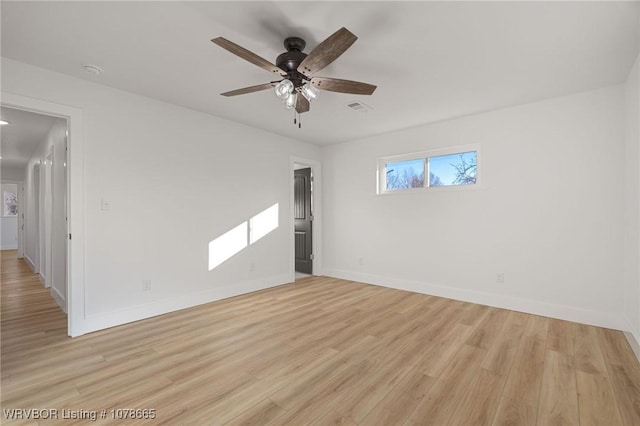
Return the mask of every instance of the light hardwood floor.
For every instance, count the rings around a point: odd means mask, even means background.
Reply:
[[[124,423],[111,418],[111,408],[155,408],[157,415],[154,424],[395,425],[620,425],[640,425],[640,366],[621,332],[468,303],[329,278],[310,278],[286,285],[70,339],[66,335],[66,318],[24,262],[17,260],[15,250],[2,252],[1,374],[2,382],[2,408],[54,408],[60,410],[107,410],[109,417],[96,423]],[[58,420],[62,424],[95,424],[87,421]]]

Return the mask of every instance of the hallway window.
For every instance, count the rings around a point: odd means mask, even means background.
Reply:
[[[3,216],[17,216],[18,212],[17,189],[16,191],[12,190],[3,190]],[[5,186],[10,186],[9,184]],[[16,186],[15,184],[11,186]]]

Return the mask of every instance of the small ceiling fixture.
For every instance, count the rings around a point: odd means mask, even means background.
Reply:
[[[318,45],[307,55],[303,51],[307,43],[300,37],[289,37],[284,40],[284,47],[288,50],[277,57],[275,64],[236,44],[222,37],[213,38],[212,42],[247,61],[279,76],[283,79],[222,93],[223,96],[235,96],[269,89],[274,87],[276,96],[283,101],[286,107],[290,109],[295,109],[296,115],[293,122],[300,127],[299,115],[310,110],[310,102],[318,98],[318,89],[327,91],[363,95],[371,95],[376,89],[375,85],[355,81],[312,76],[317,72],[329,65],[343,53],[356,41],[357,37],[345,28],[341,28]]]
[[[5,126],[3,125],[8,125],[9,123],[8,121],[2,120],[0,118],[0,125]]]
[[[100,75],[103,71],[101,68],[95,65],[90,64],[87,64],[83,65],[83,67],[86,72],[97,75]]]

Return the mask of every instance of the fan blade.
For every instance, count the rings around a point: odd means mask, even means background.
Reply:
[[[218,37],[211,40],[212,42],[245,60],[266,70],[273,73],[276,73],[282,76],[287,76],[287,73],[272,63],[250,51],[222,37]]]
[[[303,96],[299,93],[298,92],[297,99],[295,109],[299,114],[309,111],[310,107],[310,104],[308,100]]]
[[[227,97],[245,94],[251,93],[255,92],[269,89],[274,87],[274,83],[265,83],[267,84],[262,84],[243,88],[223,93],[220,94],[223,96],[227,96]]]
[[[322,90],[344,93],[366,95],[370,95],[376,90],[377,86],[365,83],[355,81],[321,77],[315,77],[311,79],[311,84],[315,87]]]
[[[358,38],[348,30],[343,27],[330,36],[313,49],[298,67],[298,71],[304,75],[309,77],[316,72],[324,68],[331,63],[349,48]]]

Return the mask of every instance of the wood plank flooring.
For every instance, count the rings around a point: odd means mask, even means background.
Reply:
[[[1,290],[1,401],[3,409],[57,409],[59,413],[98,410],[98,422],[83,419],[25,420],[9,421],[3,410],[1,424],[82,424],[307,425],[640,425],[640,366],[621,332],[430,296],[323,277],[312,277],[290,284],[213,303],[71,339],[66,336],[66,317],[23,261],[16,259],[16,251],[2,253]],[[112,418],[111,409],[155,409],[156,419],[135,421]],[[108,418],[99,419],[104,408]]]

